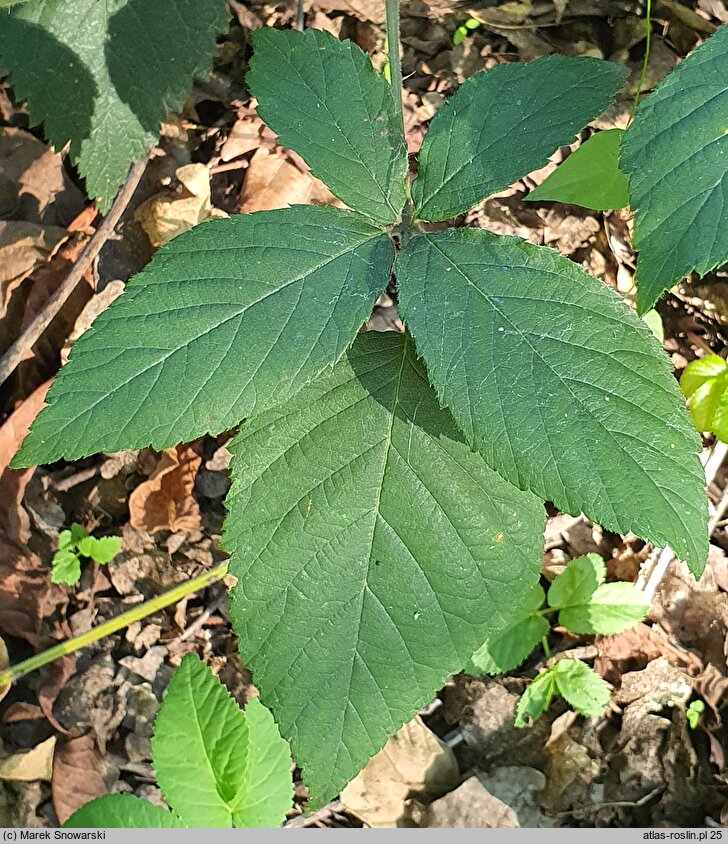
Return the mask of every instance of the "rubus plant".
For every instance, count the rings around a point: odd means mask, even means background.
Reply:
[[[187,654],[170,682],[156,720],[152,746],[152,756],[158,783],[171,811],[129,794],[113,794],[94,799],[80,808],[64,823],[64,827],[107,828],[185,828],[278,827],[293,803],[292,766],[288,745],[281,737],[270,713],[257,699],[250,699],[242,712],[222,684],[194,654]]]
[[[680,379],[680,386],[685,396],[689,401],[689,409],[697,431],[712,433],[723,442],[728,442],[728,363],[720,355],[708,354],[689,363],[685,368]]]
[[[91,536],[83,526],[74,522],[69,529],[61,531],[58,537],[58,548],[52,559],[51,582],[72,585],[80,581],[81,571],[81,558],[91,559],[98,564],[105,564],[111,561],[119,552],[121,548],[121,538],[112,536],[97,538]]]
[[[594,59],[550,56],[528,64],[504,64],[469,79],[432,120],[420,154],[417,179],[410,183],[402,114],[397,2],[387,1],[391,87],[357,46],[319,31],[257,30],[248,82],[262,118],[352,210],[300,206],[204,223],[165,246],[76,345],[13,464],[18,467],[150,445],[158,449],[236,427],[224,542],[236,580],[231,613],[243,658],[295,755],[315,806],[335,794],[418,708],[527,602],[539,577],[545,519],[544,501],[658,544],[670,544],[698,576],[707,554],[707,507],[698,441],[665,353],[645,325],[615,293],[554,251],[482,230],[455,226],[434,232],[429,225],[456,217],[536,167],[606,108],[626,77],[624,68]],[[357,334],[394,275],[406,333]]]
[[[547,593],[536,583],[528,598],[505,627],[488,637],[466,665],[465,671],[472,674],[501,674],[518,667],[541,642],[547,658],[550,654],[547,638],[551,626],[546,616],[558,613],[558,624],[575,635],[612,635],[623,631],[641,621],[650,608],[645,596],[631,584],[622,582],[605,583],[606,569],[603,559],[595,554],[588,554],[570,561],[564,570],[552,582]],[[515,725],[522,727],[537,719],[549,706],[554,693],[558,693],[578,712],[588,717],[597,717],[602,714],[610,695],[609,686],[593,669],[578,659],[563,657],[538,675],[526,689],[517,707]]]

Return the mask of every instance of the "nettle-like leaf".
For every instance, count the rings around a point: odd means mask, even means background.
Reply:
[[[574,659],[561,659],[541,674],[527,687],[517,705],[515,727],[525,727],[540,717],[549,707],[554,693],[560,694],[574,710],[586,717],[595,718],[601,716],[610,699],[610,687],[592,668],[582,661]]]
[[[218,433],[286,398],[340,357],[368,315],[379,292],[387,285],[394,254],[390,238],[359,215],[333,208],[296,207],[204,223],[162,247],[148,266],[128,284],[126,290],[79,340],[48,394],[49,407],[40,413],[13,464],[17,466],[150,445],[160,449],[210,433]]]
[[[64,827],[185,827],[206,828],[275,827],[281,824],[292,804],[293,793],[290,756],[287,743],[281,738],[271,715],[257,699],[249,700],[242,712],[222,684],[194,654],[187,654],[171,680],[156,722],[151,748],[157,781],[172,812],[130,795],[110,795],[93,800],[74,813],[65,823]]]
[[[390,85],[375,71],[367,54],[349,41],[340,41],[327,32],[313,29],[301,32],[262,28],[253,33],[255,50],[246,82],[258,102],[258,114],[279,136],[282,143],[299,153],[317,176],[345,203],[380,223],[394,223],[405,205],[408,167],[407,150]]]
[[[622,631],[640,622],[649,610],[649,604],[644,594],[635,588],[633,584],[620,582],[604,583],[606,570],[603,559],[594,553],[571,560],[565,570],[555,578],[548,592],[548,606],[559,610],[559,623],[573,633],[611,635]]]
[[[414,236],[397,260],[400,307],[442,403],[450,409],[467,438],[504,477],[572,514],[582,513],[620,534],[631,531],[659,545],[669,544],[699,575],[707,557],[706,502],[703,471],[697,456],[701,444],[687,413],[667,358],[648,328],[614,292],[554,251],[476,229],[453,229]]]
[[[370,333],[360,336],[343,360],[289,401],[245,426],[233,442],[233,484],[226,502],[229,512],[223,544],[231,553],[230,567],[238,579],[231,611],[245,664],[252,668],[262,699],[274,712],[283,735],[289,738],[316,805],[333,796],[451,674],[460,670],[477,647],[493,632],[504,629],[538,580],[543,542],[544,512],[541,502],[504,481],[462,440],[447,411],[441,409],[407,335]]]
[[[526,63],[505,64],[471,76],[443,106],[432,121],[422,146],[419,163],[419,174],[411,189],[418,219],[440,222],[465,212],[487,197],[503,189],[529,172],[543,166],[556,148],[572,142],[579,131],[606,108],[625,81],[628,72],[621,66],[589,58],[574,58],[552,55]]]
[[[681,375],[680,386],[685,397],[689,399],[689,409],[697,430],[714,433],[722,442],[728,442],[728,364],[722,357],[715,355],[707,355],[706,357],[690,362]]]
[[[501,674],[516,668],[527,658],[548,632],[550,626],[548,620],[537,612],[544,604],[545,596],[542,587],[537,584],[530,595],[514,614],[506,626],[490,635],[470,659],[464,670],[470,674]]]
[[[629,176],[631,205],[636,215],[634,242],[639,252],[636,277],[638,309],[646,312],[663,292],[694,270],[703,275],[728,259],[728,26],[723,26],[694,51],[639,106],[622,144],[621,167]]]
[[[180,110],[191,88],[193,77],[205,77],[210,69],[216,34],[228,28],[227,6],[224,0],[156,0],[151,4],[143,0],[33,0],[11,10],[0,17],[0,65],[10,71],[17,96],[27,100],[31,124],[43,123],[47,138],[58,150],[71,141],[71,155],[86,183],[89,194],[97,198],[102,213],[110,207],[119,186],[124,182],[130,164],[144,155],[159,136],[159,125],[169,110]]]
[[[581,145],[543,182],[524,199],[528,201],[554,201],[582,206],[594,210],[621,209],[629,204],[629,179],[619,168],[619,151],[624,130],[613,129],[598,132]]]

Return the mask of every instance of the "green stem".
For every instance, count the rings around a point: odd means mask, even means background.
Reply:
[[[399,23],[399,0],[386,0],[386,21],[387,41],[391,84],[393,89],[396,112],[402,123],[402,128],[404,133],[402,94],[403,83],[400,50]]]
[[[651,0],[646,0],[646,35],[645,52],[640,75],[633,103],[628,122],[628,126],[632,123],[639,101],[646,76],[651,46]]]
[[[547,640],[547,636],[543,636],[541,641],[542,645],[546,658],[546,659],[550,659],[551,655],[551,651]]]
[[[139,621],[224,577],[229,566],[226,561],[203,574],[171,589],[93,628],[85,633],[54,646],[19,663],[0,673],[0,688],[6,684],[14,681],[65,655],[70,654],[126,627],[134,622]]]

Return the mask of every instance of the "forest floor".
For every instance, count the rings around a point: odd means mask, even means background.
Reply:
[[[610,579],[637,581],[655,595],[648,620],[625,633],[609,637],[573,637],[557,627],[551,637],[552,653],[569,651],[590,663],[615,688],[611,708],[603,718],[583,719],[558,702],[529,730],[512,727],[517,697],[546,661],[539,653],[505,678],[455,677],[336,801],[311,817],[304,816],[305,791],[300,784],[289,824],[328,826],[392,825],[483,826],[517,822],[524,826],[717,826],[728,823],[727,728],[722,720],[728,701],[728,466],[718,449],[709,467],[712,535],[708,569],[698,584],[680,563],[656,570],[657,551],[633,536],[622,537],[551,510],[542,573],[552,580],[569,559],[592,551],[604,557]],[[271,209],[294,203],[337,201],[259,120],[244,84],[250,31],[263,25],[296,26],[295,7],[231,0],[232,28],[220,41],[213,77],[197,85],[183,114],[170,118],[118,228],[69,301],[0,391],[0,632],[12,664],[203,572],[226,558],[219,545],[228,481],[228,434],[163,451],[123,452],[19,472],[7,468],[71,344],[170,235],[217,214]],[[194,650],[209,664],[241,704],[256,693],[230,628],[225,584],[217,583],[160,613],[31,674],[8,690],[0,705],[0,826],[55,826],[87,800],[112,790],[163,802],[150,761],[150,736],[164,690],[182,656]],[[405,119],[410,152],[417,152],[429,121],[447,96],[476,71],[553,52],[606,58],[630,66],[633,75],[616,105],[593,125],[602,128],[626,126],[645,48],[645,12],[636,0],[519,0],[466,3],[416,0],[403,4]],[[0,353],[10,345],[57,288],[100,222],[65,157],[48,150],[7,81],[0,88]],[[627,210],[601,213],[552,203],[524,203],[523,197],[571,151],[565,147],[544,167],[458,220],[556,248],[632,301],[635,262]],[[707,350],[726,356],[728,273],[721,270],[675,289],[658,306],[666,348],[678,376],[687,363]],[[652,89],[692,48],[728,19],[723,0],[653,0],[652,48],[644,90]],[[351,39],[384,64],[383,3],[378,0],[318,0],[306,5],[305,24]],[[88,565],[75,588],[50,584],[50,564],[60,532],[74,521],[95,534],[121,536],[123,550],[109,566]],[[395,301],[383,294],[369,328],[401,331]],[[694,730],[686,718],[687,704],[698,697],[707,705]],[[482,24],[455,47],[452,33],[471,16]]]

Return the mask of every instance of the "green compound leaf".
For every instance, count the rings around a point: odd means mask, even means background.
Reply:
[[[28,100],[31,125],[43,122],[47,138],[58,150],[71,141],[71,155],[86,183],[89,195],[97,198],[102,212],[107,211],[132,162],[144,155],[159,136],[159,125],[169,109],[179,111],[190,91],[194,77],[205,77],[210,69],[216,34],[227,29],[228,21],[225,0],[156,0],[151,5],[145,0],[118,0],[108,3],[95,0],[38,0],[14,8],[0,20],[0,66],[10,70],[17,97]]]
[[[610,699],[610,687],[592,668],[580,660],[572,659],[561,659],[550,670],[553,674],[556,689],[563,698],[579,713],[587,717],[593,718],[601,716]]]
[[[629,179],[619,168],[619,152],[623,131],[618,128],[596,133],[576,150],[540,185],[524,199],[531,201],[554,201],[582,206],[594,210],[607,210],[623,208],[629,204]]]
[[[396,115],[391,86],[374,69],[369,58],[360,48],[348,41],[341,42],[327,32],[311,29],[301,32],[262,28],[253,33],[254,53],[246,80],[252,93],[258,100],[258,114],[279,136],[282,143],[300,154],[316,176],[324,181],[336,196],[351,207],[381,223],[389,224],[397,220],[405,203],[408,167],[407,150],[399,120]]]
[[[446,220],[468,210],[487,197],[503,189],[527,173],[544,165],[556,148],[571,143],[582,128],[606,109],[624,82],[628,71],[620,66],[590,58],[574,58],[552,55],[527,63],[504,64],[472,76],[443,106],[433,120],[423,143],[419,161],[419,175],[413,185],[412,192],[418,219],[430,221]]]
[[[341,356],[368,315],[379,292],[387,285],[393,259],[392,240],[359,215],[333,208],[296,206],[289,209],[240,216],[199,225],[159,251],[149,265],[127,285],[127,289],[79,340],[48,394],[49,407],[42,411],[15,460],[16,466],[50,462],[62,456],[72,459],[97,452],[139,448],[151,443],[157,450],[232,428],[242,420],[287,398]]]
[[[63,825],[63,828],[187,828],[175,815],[160,806],[128,794],[111,794],[90,801],[73,813]]]
[[[242,712],[222,684],[195,655],[189,654],[183,660],[170,683],[156,722],[152,748],[156,775],[165,799],[189,826],[223,828],[250,826],[279,826],[292,804],[293,790],[290,772],[291,762],[286,742],[281,739],[270,714],[258,701],[250,701]]]
[[[78,544],[78,549],[81,554],[92,559],[98,564],[105,564],[109,562],[118,554],[121,549],[122,542],[121,538],[112,536],[99,538],[89,536],[80,540]]]
[[[538,580],[543,543],[544,512],[540,501],[503,481],[465,444],[446,411],[441,410],[407,336],[371,333],[360,336],[344,359],[289,401],[244,427],[233,442],[233,485],[228,496],[224,544],[231,553],[230,568],[237,578],[231,613],[245,664],[251,668],[263,702],[271,708],[283,735],[288,737],[316,806],[337,793],[442,684],[449,675],[460,670],[478,646],[495,631],[505,627]]]
[[[672,374],[670,362],[647,327],[614,292],[553,251],[481,230],[455,229],[415,236],[398,259],[397,275],[402,313],[443,405],[450,408],[461,429],[490,465],[518,487],[529,489],[567,513],[583,513],[622,535],[630,530],[658,545],[667,544],[700,575],[707,555],[707,507],[703,472],[697,455],[701,445]]]
[[[555,609],[576,605],[588,603],[594,593],[600,585],[604,583],[606,572],[606,567],[602,558],[598,554],[591,553],[574,559],[569,562],[564,571],[555,578],[549,589],[547,598],[549,606]]]
[[[73,585],[79,581],[81,574],[81,568],[79,559],[76,553],[71,550],[64,550],[60,549],[54,553],[52,560],[51,583]]]
[[[728,66],[728,26],[723,26],[675,69],[637,109],[634,121],[626,133],[622,147],[621,168],[629,175],[631,205],[636,215],[634,243],[639,251],[636,276],[638,308],[642,313],[651,307],[663,292],[694,270],[703,275],[728,259]]]
[[[715,355],[707,355],[706,357],[690,362],[680,378],[680,386],[689,403],[690,412],[697,430],[714,433],[724,442],[728,441],[728,409],[726,405],[726,389],[728,385],[728,365],[722,357]]]
[[[649,610],[650,606],[643,593],[636,589],[632,583],[614,582],[599,586],[590,597],[588,601],[583,603],[574,602],[562,608],[559,614],[559,623],[573,633],[580,634],[593,634],[612,635],[623,631],[643,620]]]
[[[515,668],[525,660],[548,632],[549,624],[545,617],[535,614],[543,605],[545,596],[542,588],[538,583],[522,608],[518,609],[507,626],[488,637],[481,647],[474,653],[464,670],[470,674],[501,674]]]
[[[533,680],[521,696],[516,709],[515,726],[520,728],[528,726],[539,718],[549,707],[555,690],[555,681],[553,669],[548,669]]]

